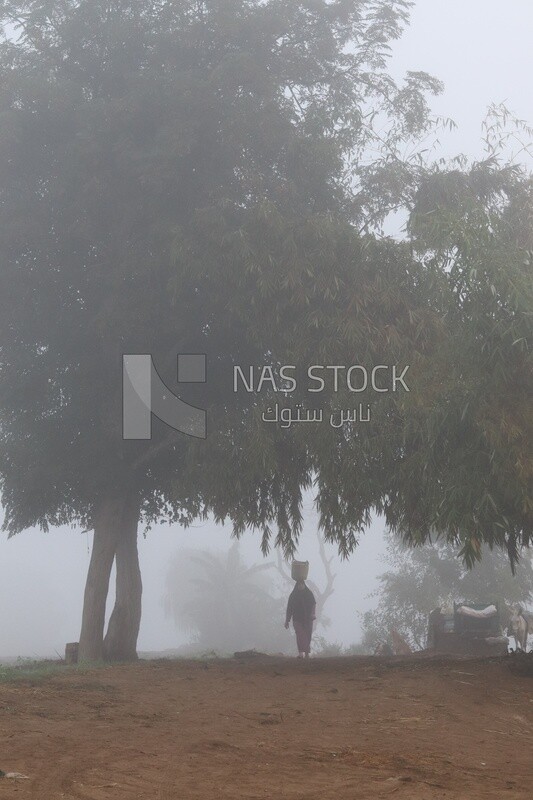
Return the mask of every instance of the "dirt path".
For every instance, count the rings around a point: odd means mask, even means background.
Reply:
[[[34,686],[18,684],[0,686],[0,768],[30,775],[27,781],[0,780],[0,798],[69,799],[223,800],[235,798],[281,800],[360,800],[391,797],[400,800],[445,800],[529,799],[533,796],[533,679],[511,675],[505,663],[476,661],[389,661],[361,658],[321,660],[305,663],[289,660],[194,662],[155,662],[63,675]]]

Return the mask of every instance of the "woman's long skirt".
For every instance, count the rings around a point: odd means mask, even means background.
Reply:
[[[313,623],[311,619],[308,623],[295,620],[293,620],[293,624],[296,635],[297,641],[298,652],[309,654],[310,650],[313,627]]]

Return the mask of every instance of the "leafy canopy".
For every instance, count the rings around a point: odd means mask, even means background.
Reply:
[[[425,95],[440,86],[421,72],[397,86],[386,72],[388,50],[406,22],[409,3],[399,0],[231,1],[32,0],[0,3],[4,38],[0,46],[0,479],[8,532],[78,521],[90,525],[100,499],[110,492],[138,495],[148,521],[164,516],[186,522],[211,510],[218,519],[229,515],[238,531],[248,524],[262,527],[265,543],[274,524],[287,547],[299,525],[300,496],[329,454],[310,453],[307,442],[259,434],[249,402],[231,393],[231,366],[332,354],[340,344],[349,357],[360,347],[369,358],[400,337],[413,291],[407,249],[360,238],[355,231],[402,201],[406,180],[413,177],[409,164],[398,183],[401,143],[416,141],[431,126]],[[211,377],[198,399],[192,389],[188,399],[208,409],[214,434],[203,448],[155,423],[152,443],[123,442],[121,436],[121,355],[151,352],[161,375],[175,392],[175,353],[206,352]],[[347,550],[354,544],[346,523],[361,525],[380,490],[364,492],[351,522],[324,500],[325,515]],[[325,497],[337,475],[326,464],[320,483]],[[383,264],[391,284],[376,274]],[[376,330],[379,334],[375,348],[368,339]],[[372,163],[360,156],[374,149]]]

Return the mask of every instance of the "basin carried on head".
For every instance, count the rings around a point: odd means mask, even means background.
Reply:
[[[309,570],[309,562],[293,561],[291,570],[292,580],[299,581],[306,580],[308,576]]]

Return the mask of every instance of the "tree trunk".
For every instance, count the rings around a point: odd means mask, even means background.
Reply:
[[[104,641],[103,652],[106,661],[130,661],[138,659],[136,648],[141,616],[142,585],[137,546],[137,533],[139,514],[139,506],[133,501],[125,510],[122,529],[116,547],[116,599]]]
[[[100,661],[103,657],[103,632],[105,621],[105,614],[110,575],[122,522],[124,507],[124,498],[106,498],[95,512],[93,546],[86,584],[79,647],[79,661]]]

